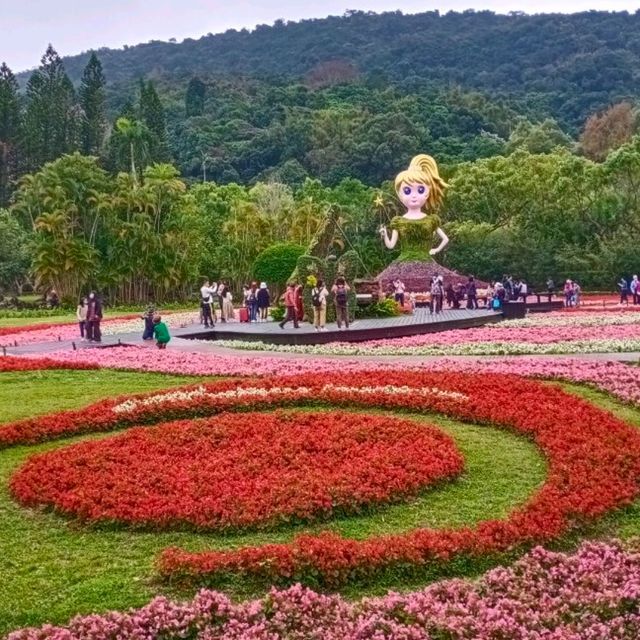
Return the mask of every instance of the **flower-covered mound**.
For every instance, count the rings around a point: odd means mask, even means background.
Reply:
[[[224,381],[187,388],[181,391],[102,401],[84,409],[24,420],[0,427],[1,445],[38,442],[57,437],[181,419],[190,419],[228,412],[320,404],[346,408],[376,408],[424,413],[438,412],[462,421],[499,426],[532,438],[548,460],[548,476],[543,486],[524,504],[512,511],[504,520],[481,522],[471,529],[415,529],[393,535],[354,540],[331,533],[301,534],[288,543],[197,553],[174,549],[165,551],[158,566],[164,575],[190,581],[215,580],[236,572],[272,581],[312,581],[336,585],[355,578],[366,578],[386,569],[418,569],[434,564],[445,565],[457,555],[478,557],[560,537],[574,525],[601,515],[614,508],[630,503],[638,495],[640,471],[640,435],[635,429],[606,412],[555,387],[522,378],[485,373],[376,371],[334,374],[329,381],[323,374],[305,374],[288,378],[272,378],[240,382]]]
[[[152,428],[138,428],[100,441],[88,441],[32,457],[13,477],[10,486],[15,497],[26,505],[47,505],[89,521],[114,521],[165,528],[187,524],[203,529],[220,529],[268,525],[330,517],[338,513],[357,513],[367,506],[412,496],[435,481],[453,478],[463,469],[463,461],[451,438],[432,427],[409,420],[351,413],[319,412],[277,412],[267,413],[226,414],[202,420],[179,421]]]
[[[178,603],[159,596],[142,609],[103,615],[78,616],[65,628],[51,626],[14,632],[7,640],[139,640],[148,638],[210,640],[300,640],[312,638],[327,640],[499,640],[636,640],[640,635],[640,554],[614,543],[584,543],[575,554],[556,553],[537,548],[508,568],[498,568],[487,573],[477,582],[452,580],[434,584],[419,592],[398,594],[352,603],[336,595],[323,595],[297,585],[282,591],[272,589],[263,599],[236,604],[220,593],[203,590],[190,602]]]

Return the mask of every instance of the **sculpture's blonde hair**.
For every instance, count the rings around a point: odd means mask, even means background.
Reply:
[[[439,175],[437,164],[431,155],[421,154],[416,156],[412,159],[408,169],[398,174],[395,180],[395,186],[396,194],[404,185],[419,184],[425,185],[429,187],[429,195],[427,201],[428,206],[433,209],[437,209],[443,200],[444,192],[448,185],[442,179]]]

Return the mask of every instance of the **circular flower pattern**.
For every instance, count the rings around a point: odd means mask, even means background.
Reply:
[[[367,506],[411,496],[438,480],[450,479],[463,470],[463,460],[451,438],[431,426],[410,420],[353,413],[280,411],[272,413],[225,414],[208,419],[172,422],[151,428],[134,428],[125,433],[97,441],[84,442],[33,457],[15,474],[11,485],[15,496],[25,504],[50,506],[88,521],[113,521],[164,528],[188,524],[206,530],[268,525],[328,518],[337,513],[356,513]]]
[[[511,511],[501,520],[487,520],[468,527],[453,529],[417,528],[392,535],[353,539],[329,532],[299,534],[287,542],[209,551],[164,550],[157,566],[164,577],[199,583],[213,581],[234,574],[285,582],[307,581],[334,587],[355,579],[368,579],[379,572],[448,563],[455,557],[481,557],[556,539],[574,527],[633,501],[640,494],[640,437],[637,430],[608,413],[553,386],[515,376],[489,373],[394,371],[335,372],[331,374],[304,374],[293,377],[273,377],[257,380],[212,382],[171,391],[102,401],[83,409],[20,421],[0,427],[0,446],[37,442],[69,435],[154,424],[165,421],[204,418],[235,411],[237,424],[241,424],[249,411],[323,405],[338,408],[368,408],[444,414],[458,420],[507,428],[533,440],[548,459],[547,481],[526,502]],[[12,484],[14,495],[20,495],[15,478]]]

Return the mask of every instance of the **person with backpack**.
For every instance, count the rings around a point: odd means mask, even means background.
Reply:
[[[343,277],[338,277],[335,282],[331,290],[334,297],[334,301],[336,310],[336,318],[338,329],[342,329],[342,324],[344,323],[346,329],[349,329],[348,300],[348,295],[350,288]]]
[[[311,295],[314,317],[314,324],[316,331],[325,331],[327,300],[329,293],[322,280],[318,280],[317,284],[312,290]]]

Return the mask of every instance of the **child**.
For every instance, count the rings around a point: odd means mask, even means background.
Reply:
[[[160,349],[166,349],[166,347],[171,338],[169,332],[167,325],[163,322],[160,315],[156,315],[153,317],[154,331],[154,336],[156,340],[157,347]]]

